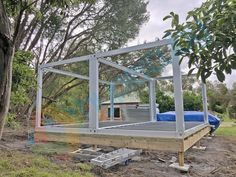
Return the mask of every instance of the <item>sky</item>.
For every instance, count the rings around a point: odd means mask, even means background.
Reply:
[[[164,21],[162,19],[172,11],[178,14],[179,14],[180,22],[184,22],[185,19],[188,11],[192,10],[197,7],[201,7],[200,6],[204,0],[149,0],[149,3],[147,7],[150,16],[149,21],[142,26],[138,35],[135,40],[129,42],[129,46],[140,44],[144,42],[150,42],[155,41],[156,37],[161,39],[164,34],[164,31],[170,28],[170,20]],[[226,83],[228,87],[232,87],[233,83],[236,82],[236,70],[234,70],[231,75],[227,75],[225,83]],[[210,80],[216,80],[216,76],[212,76],[211,75]]]

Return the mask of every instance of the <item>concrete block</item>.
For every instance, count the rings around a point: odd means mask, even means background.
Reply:
[[[170,167],[184,172],[188,172],[190,167],[190,165],[186,164],[183,165],[185,166],[180,166],[179,163],[174,163],[169,166]]]

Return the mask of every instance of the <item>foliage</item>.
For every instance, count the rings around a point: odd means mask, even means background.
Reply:
[[[228,106],[228,112],[230,117],[236,119],[236,83],[234,83],[233,87],[230,91],[229,94],[230,100]]]
[[[173,96],[168,95],[163,92],[164,91],[159,90],[158,92],[157,90],[157,95],[156,100],[157,98],[157,103],[159,104],[159,108],[160,112],[174,111],[174,109],[175,109]]]
[[[173,111],[175,110],[174,99],[173,94],[169,93],[170,92],[165,92],[166,90],[165,91],[161,90],[158,88],[156,92],[156,98],[157,102],[159,105],[159,110],[162,114],[162,112]],[[202,109],[202,102],[201,95],[199,94],[197,94],[192,91],[185,91],[184,90],[183,95],[184,111],[198,111]],[[148,103],[149,101],[148,92],[146,91],[142,91],[139,93],[141,101],[144,103]]]
[[[208,99],[209,109],[215,112],[223,114],[225,112],[227,112],[227,108],[230,100],[229,91],[225,84],[219,83],[214,83],[208,82],[207,85],[207,93]]]
[[[172,28],[164,32],[166,33],[164,37],[170,36],[175,40],[174,46],[177,55],[181,56],[181,62],[184,58],[188,58],[189,75],[197,68],[197,75],[201,77],[204,82],[214,71],[219,81],[223,82],[225,79],[225,73],[231,75],[232,69],[236,69],[236,11],[235,13],[236,5],[236,0],[208,0],[202,4],[201,7],[195,9],[189,12],[185,22],[181,24],[179,21],[179,16],[172,12],[162,20],[165,20],[171,18],[172,20],[171,26]]]
[[[16,115],[13,113],[8,113],[6,122],[6,126],[9,127],[13,129],[19,129],[21,126],[19,122],[18,120],[17,122]]]
[[[35,73],[34,69],[32,69],[32,60],[34,56],[33,56],[31,52],[23,51],[18,51],[15,53],[13,65],[12,82],[12,87],[11,106],[10,111],[15,113],[18,114],[19,108],[27,104],[32,102],[29,93],[31,90],[36,88]]]
[[[63,123],[65,124],[66,123],[73,123],[77,122],[76,118],[69,114],[60,109],[57,109],[56,106],[49,106],[45,108],[42,111],[43,116],[44,120],[43,118],[42,123],[44,125],[51,125]]]
[[[202,110],[202,100],[201,93],[196,94],[195,92],[191,91],[185,91],[183,92],[183,96],[184,110],[187,111],[198,111]]]
[[[51,121],[59,123],[62,122],[80,122],[85,120],[87,114],[88,108],[88,83],[77,79],[74,79],[71,83],[70,80],[72,79],[65,77],[57,77],[43,92],[44,97],[46,102],[52,92],[54,95],[58,95],[54,100],[50,100],[48,101],[52,101],[50,105],[45,104],[43,109],[44,111],[45,116],[50,118]],[[61,92],[60,90],[64,90],[65,89],[69,89],[69,90],[65,92]],[[55,88],[62,88],[57,90],[59,91],[55,93]],[[67,82],[69,81],[70,83]],[[64,86],[65,88],[62,87]]]

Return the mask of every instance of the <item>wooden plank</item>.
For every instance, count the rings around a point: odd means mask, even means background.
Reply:
[[[202,138],[210,132],[210,128],[211,127],[207,126],[193,134],[187,137],[183,140],[183,151],[185,151],[189,149],[191,147]]]
[[[87,134],[65,133],[55,133],[35,132],[35,140],[36,142],[43,141],[62,142],[76,144],[83,144],[96,145],[109,146],[118,147],[135,148],[140,149],[155,150],[170,151],[177,152],[182,151],[183,147],[183,139],[171,138],[149,137],[137,137],[131,136],[109,135]]]

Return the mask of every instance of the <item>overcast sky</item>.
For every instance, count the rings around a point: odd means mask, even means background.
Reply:
[[[187,15],[187,12],[197,7],[199,7],[204,0],[153,0],[149,0],[149,2],[148,7],[147,7],[150,14],[150,18],[148,22],[142,26],[142,27],[139,34],[135,40],[129,42],[129,46],[134,45],[136,45],[145,42],[143,41],[149,42],[153,41],[157,38],[161,39],[164,34],[165,30],[170,28],[170,21],[163,21],[163,18],[167,15],[172,11],[178,14],[179,14],[180,20],[180,21],[184,21]],[[226,77],[226,80],[227,86],[231,87],[234,82],[236,82],[236,72],[235,69],[232,75]],[[210,80],[214,80],[215,76],[213,76]]]

